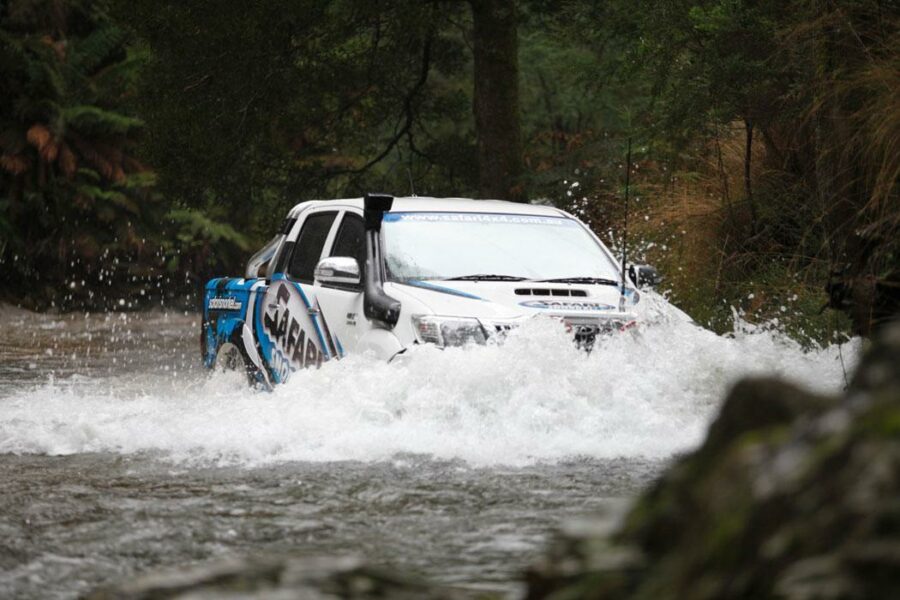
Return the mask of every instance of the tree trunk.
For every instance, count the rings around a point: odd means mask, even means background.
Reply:
[[[849,63],[843,49],[854,45],[854,41],[845,39],[849,34],[841,28],[831,25],[824,28],[818,39],[817,74],[819,85],[817,92],[814,135],[815,151],[815,178],[826,239],[830,249],[833,274],[827,288],[831,306],[840,309],[849,316],[855,333],[866,336],[872,333],[878,318],[876,306],[884,302],[886,295],[880,294],[872,264],[873,246],[857,232],[864,222],[861,213],[869,195],[858,186],[860,179],[854,157],[846,152],[854,133],[848,115],[853,110],[835,89],[834,75]]]
[[[479,193],[484,197],[505,199],[525,202],[527,198],[521,180],[523,165],[518,93],[517,24],[515,0],[470,0],[474,24],[474,111],[478,148],[479,170]]]
[[[744,179],[745,195],[749,206],[751,218],[751,235],[757,234],[757,226],[758,222],[756,208],[752,192],[751,171],[753,133],[753,123],[749,119],[745,119],[746,141],[744,165]]]
[[[715,124],[715,137],[717,161],[722,187],[722,199],[727,211],[729,221],[732,228],[736,222],[732,205],[728,181],[728,177],[724,165],[722,154],[718,124]]]

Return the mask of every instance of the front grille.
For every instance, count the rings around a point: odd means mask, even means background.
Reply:
[[[635,323],[632,321],[627,321],[620,319],[592,319],[586,318],[580,319],[576,317],[562,320],[565,325],[577,347],[590,352],[595,344],[597,337],[625,330]],[[486,330],[490,337],[502,340],[509,332],[518,327],[520,323],[512,323],[494,322],[486,325]]]
[[[566,324],[572,332],[576,346],[589,352],[592,350],[598,336],[603,335],[607,335],[621,331],[623,331],[629,327],[629,323],[618,319],[603,319],[591,321],[575,321],[565,320]]]

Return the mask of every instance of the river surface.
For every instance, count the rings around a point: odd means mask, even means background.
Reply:
[[[539,321],[512,334],[504,345],[446,350],[422,347],[401,362],[386,364],[355,356],[298,375],[273,393],[249,391],[233,373],[210,374],[199,368],[198,316],[178,313],[39,315],[0,305],[0,598],[71,598],[137,573],[228,556],[287,552],[312,555],[354,555],[446,584],[517,595],[522,570],[538,556],[555,527],[568,518],[600,512],[614,513],[653,479],[676,454],[696,446],[728,387],[741,376],[773,372],[825,392],[839,389],[856,360],[857,342],[807,352],[781,334],[757,329],[721,337],[666,314],[660,302],[649,327],[600,341],[590,356],[576,350],[556,323]]]

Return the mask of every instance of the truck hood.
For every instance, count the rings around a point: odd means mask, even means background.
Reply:
[[[426,280],[417,280],[405,283],[391,282],[385,284],[386,291],[403,302],[406,298],[419,303],[434,314],[465,317],[473,317],[489,321],[517,320],[537,315],[545,315],[573,320],[618,319],[634,319],[633,311],[640,295],[631,288],[626,288],[626,299],[624,312],[618,310],[620,294],[618,286],[600,285],[548,283],[530,281],[512,282]]]

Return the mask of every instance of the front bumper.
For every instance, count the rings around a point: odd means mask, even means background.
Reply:
[[[529,318],[522,318],[508,321],[494,320],[480,320],[488,339],[500,340],[513,330],[519,327],[532,318],[548,318],[556,320],[562,323],[570,334],[577,347],[587,350],[592,349],[598,337],[626,331],[637,325],[636,316],[630,313],[616,313],[609,315],[588,317],[580,315],[575,316],[565,315],[535,315]]]

